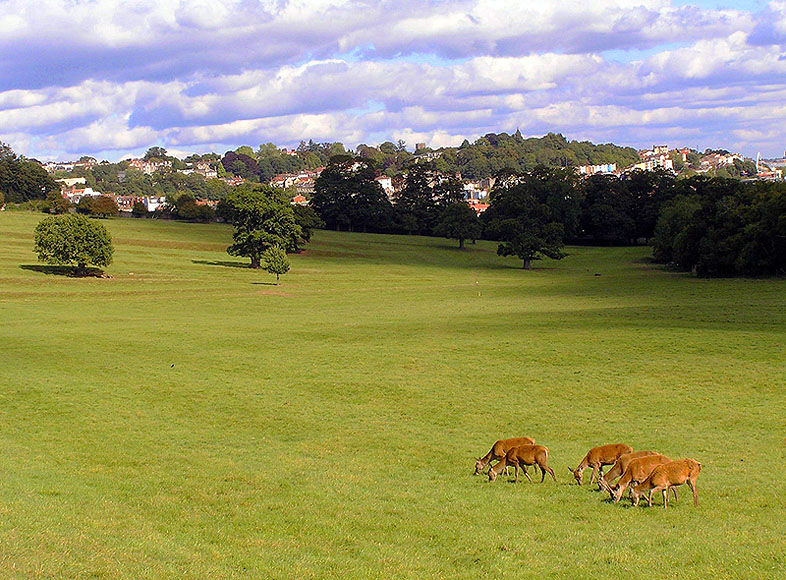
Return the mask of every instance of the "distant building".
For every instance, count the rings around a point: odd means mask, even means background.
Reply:
[[[129,166],[142,172],[147,175],[151,175],[157,171],[164,169],[171,169],[172,165],[172,160],[152,161],[146,161],[142,159],[132,159],[128,161]]]
[[[152,196],[142,198],[142,201],[146,208],[148,212],[153,212],[161,208],[166,205],[166,196]]]
[[[479,215],[486,211],[489,208],[490,204],[481,202],[474,200],[468,200],[467,202],[472,209],[475,210],[476,214]]]
[[[468,182],[463,185],[464,199],[468,201],[476,201],[488,198],[488,188],[483,187],[480,182]]]
[[[589,176],[596,174],[605,174],[616,173],[617,167],[615,163],[611,164],[593,165],[580,166],[576,168],[579,174]]]
[[[96,191],[89,187],[83,188],[80,189],[72,186],[71,188],[66,188],[61,190],[62,196],[74,204],[78,204],[83,197],[93,197],[95,198],[104,195],[100,192]]]
[[[82,177],[75,178],[68,178],[56,179],[55,181],[61,184],[61,190],[74,188],[75,185],[80,184],[86,184],[86,178]]]
[[[375,178],[378,184],[379,183],[386,195],[390,198],[395,194],[395,190],[393,185],[392,178],[383,175]]]

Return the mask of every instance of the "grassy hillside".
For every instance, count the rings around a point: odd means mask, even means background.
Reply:
[[[243,262],[224,254],[232,233],[226,226],[126,220],[107,221],[117,248],[110,279],[75,279],[52,274],[35,263],[31,231],[40,215],[1,213],[0,235],[0,578],[204,579],[311,578],[653,578],[781,578],[786,571],[785,442],[786,313],[784,280],[701,280],[660,270],[646,262],[647,249],[570,248],[566,260],[541,262],[530,273],[483,242],[459,252],[448,240],[320,232],[277,287],[272,275],[242,268]],[[686,487],[669,510],[610,505],[598,492],[576,486],[568,472],[591,446],[619,441],[701,461],[700,506],[694,509]],[[500,436],[530,435],[548,447],[558,481],[532,485],[472,476],[473,463]]]

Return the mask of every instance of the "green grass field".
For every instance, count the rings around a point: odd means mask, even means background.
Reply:
[[[647,262],[648,248],[571,248],[565,260],[539,262],[527,273],[517,260],[498,258],[493,243],[479,243],[461,252],[445,239],[319,232],[276,287],[272,275],[248,269],[224,252],[232,233],[227,226],[128,220],[106,221],[117,246],[110,279],[64,277],[38,266],[32,248],[32,230],[42,215],[0,213],[0,579],[272,579],[683,578],[784,578],[786,568],[786,280],[704,280],[665,271]],[[579,489],[568,472],[592,446],[616,441],[702,461],[697,509],[685,487],[669,509],[613,505],[587,485]],[[495,439],[529,434],[548,447],[558,481],[532,484],[472,475],[475,457],[485,454]]]

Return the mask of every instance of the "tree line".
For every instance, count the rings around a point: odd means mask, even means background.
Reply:
[[[680,270],[693,271],[702,277],[778,275],[786,275],[786,184],[773,182],[744,182],[732,179],[696,177],[679,182],[676,194],[662,206],[652,242],[654,258],[660,262],[672,264]]]
[[[44,199],[53,192],[59,192],[59,186],[49,174],[43,169],[39,163],[25,159],[16,155],[10,146],[0,141],[0,197],[0,206],[6,202],[19,204],[38,199]]]
[[[786,273],[786,184],[771,182],[747,182],[729,178],[698,176],[681,179],[666,171],[635,171],[621,175],[595,175],[582,179],[573,170],[538,166],[530,172],[499,171],[489,197],[490,207],[479,216],[463,201],[462,182],[437,170],[435,164],[413,163],[409,167],[402,187],[391,201],[374,178],[377,174],[373,163],[361,157],[339,156],[332,159],[315,184],[311,206],[330,229],[353,231],[415,234],[456,239],[462,248],[465,240],[482,238],[500,242],[498,254],[518,256],[529,269],[531,261],[545,256],[558,259],[564,256],[564,244],[621,245],[652,243],[654,260],[705,276],[753,275]]]

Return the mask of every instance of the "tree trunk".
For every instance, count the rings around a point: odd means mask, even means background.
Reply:
[[[276,285],[280,284],[279,283],[279,275],[280,274],[276,273]]]
[[[459,248],[462,249],[464,248],[464,240],[465,239],[461,238],[459,240]]]
[[[529,258],[525,258],[523,264],[523,269],[527,270],[531,270],[531,259]]]
[[[260,269],[261,265],[261,258],[259,257],[251,257],[251,261],[250,268],[255,269]]]
[[[75,272],[77,276],[82,277],[86,276],[87,274],[87,267],[86,263],[78,263],[77,267]]]

